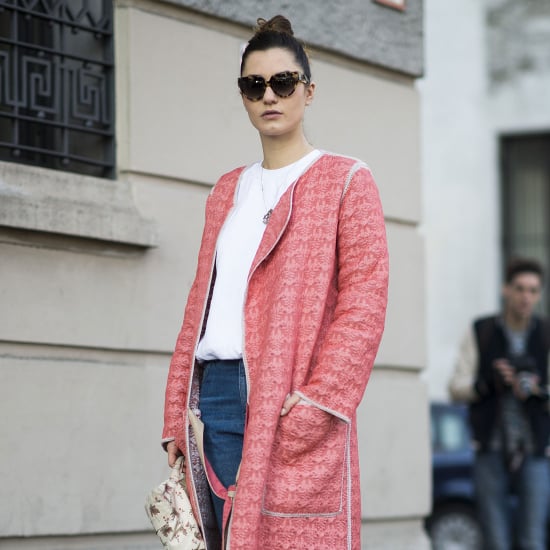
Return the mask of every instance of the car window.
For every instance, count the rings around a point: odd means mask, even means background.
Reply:
[[[459,414],[450,412],[442,412],[437,419],[437,426],[436,447],[439,452],[450,452],[469,449],[469,439],[468,430],[463,416]]]

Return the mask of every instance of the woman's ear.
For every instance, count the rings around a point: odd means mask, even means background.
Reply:
[[[311,82],[306,89],[306,106],[310,105],[312,102],[314,98],[315,88],[315,82]]]

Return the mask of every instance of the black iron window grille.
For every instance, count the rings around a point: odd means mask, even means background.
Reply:
[[[36,165],[101,177],[114,177],[114,107],[113,14],[112,0],[0,0],[0,160]]]

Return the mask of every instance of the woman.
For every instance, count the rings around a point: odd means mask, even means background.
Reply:
[[[261,140],[264,161],[222,175],[207,199],[205,224],[195,280],[191,288],[167,383],[163,439],[171,466],[179,453],[186,456],[190,496],[209,549],[359,549],[361,516],[356,425],[356,411],[368,380],[383,330],[387,297],[388,260],[383,217],[376,187],[368,167],[356,160],[313,149],[303,133],[304,109],[313,101],[315,88],[304,48],[294,37],[289,21],[280,15],[268,21],[258,20],[259,27],[243,53],[239,86],[244,107]],[[190,409],[204,422],[204,449],[206,468],[200,459],[193,430],[189,427]]]

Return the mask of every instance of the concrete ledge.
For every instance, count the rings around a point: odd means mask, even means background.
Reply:
[[[129,182],[118,180],[108,180],[47,169],[0,161],[0,226],[73,236],[88,239],[93,239],[129,245],[144,248],[156,246],[157,239],[155,222],[144,218],[138,211],[134,201],[132,187]]]

